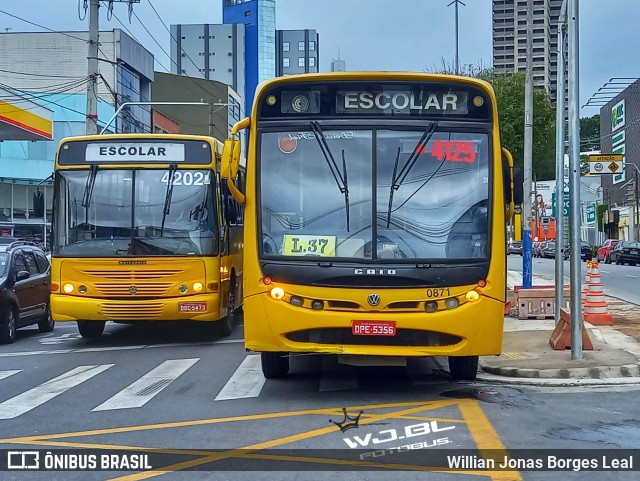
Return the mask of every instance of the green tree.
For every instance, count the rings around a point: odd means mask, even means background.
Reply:
[[[600,150],[600,115],[596,114],[591,117],[580,118],[580,150],[585,151]]]

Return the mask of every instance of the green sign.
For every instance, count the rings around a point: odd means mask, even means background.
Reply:
[[[570,210],[569,203],[569,193],[564,193],[563,202],[563,214],[565,217],[569,215]],[[552,215],[555,219],[556,215],[556,195],[555,193],[556,192],[552,193]]]
[[[592,203],[588,203],[586,206],[586,222],[588,223],[592,223],[596,221],[596,203],[594,202]]]

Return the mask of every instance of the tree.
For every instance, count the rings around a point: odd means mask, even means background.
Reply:
[[[587,151],[600,150],[600,115],[596,114],[591,117],[580,118],[580,151]]]

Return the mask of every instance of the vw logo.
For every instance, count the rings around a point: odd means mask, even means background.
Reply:
[[[377,306],[380,302],[380,298],[379,294],[375,293],[370,293],[367,298],[369,305],[373,306]]]
[[[130,294],[135,294],[137,293],[137,289],[136,287],[132,285],[129,289]]]

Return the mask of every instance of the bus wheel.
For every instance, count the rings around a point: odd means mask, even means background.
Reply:
[[[289,355],[285,352],[261,352],[261,364],[264,377],[268,379],[285,377],[289,370]]]
[[[77,321],[79,332],[83,338],[87,338],[94,339],[101,337],[105,327],[105,321]]]
[[[479,356],[451,356],[448,358],[450,374],[454,380],[467,380],[472,381],[476,379],[478,368]]]

